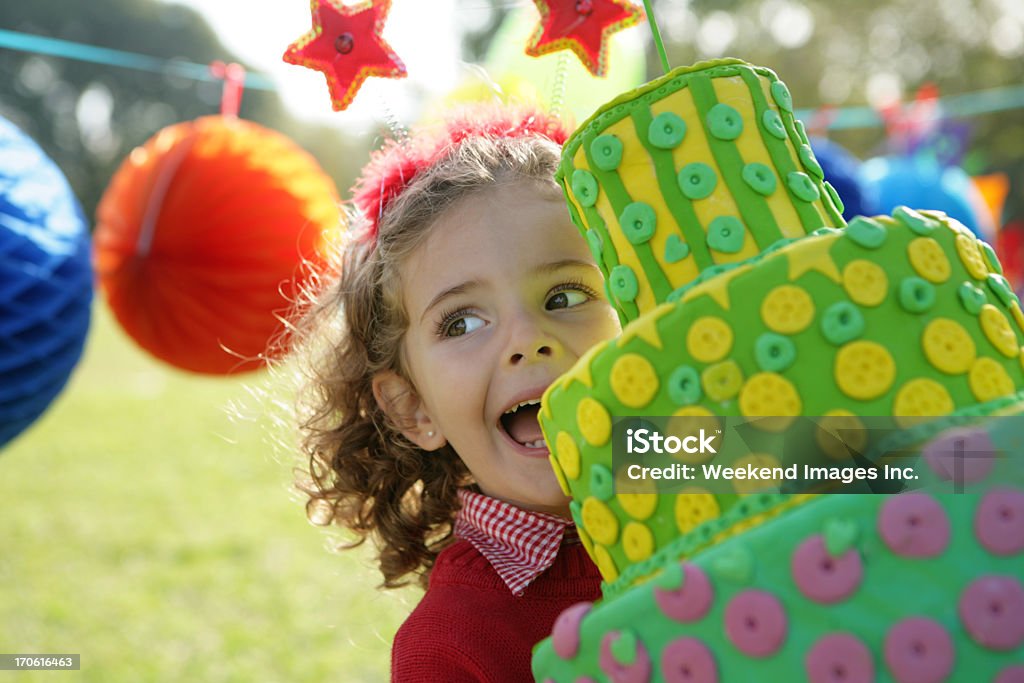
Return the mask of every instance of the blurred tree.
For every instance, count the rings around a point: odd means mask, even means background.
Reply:
[[[114,171],[128,153],[166,125],[219,112],[221,84],[176,75],[109,66],[0,48],[0,115],[12,121],[38,142],[63,170],[92,221],[95,208]],[[92,0],[82,3],[57,0],[0,3],[0,28],[166,59],[206,64],[215,60],[240,61],[226,50],[201,16],[187,7],[150,0]],[[343,192],[349,187],[366,157],[372,138],[347,138],[334,128],[297,121],[287,114],[276,92],[249,88],[244,94],[240,116],[287,135],[315,155]]]
[[[797,106],[815,109],[824,106],[875,106],[911,101],[920,86],[931,82],[942,96],[1024,83],[1024,4],[1017,0],[860,0],[855,3],[826,0],[655,0],[654,6],[673,66],[720,56],[735,56],[773,68],[788,84]],[[1005,167],[1024,156],[1024,117],[1019,109],[971,117],[971,171]],[[885,152],[885,130],[878,127],[835,132],[830,136],[862,157]],[[656,55],[650,54],[649,74],[661,72]]]

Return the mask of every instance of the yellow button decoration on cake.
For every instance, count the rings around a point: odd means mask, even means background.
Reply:
[[[649,493],[618,493],[617,498],[620,505],[625,512],[633,518],[640,521],[645,520],[651,516],[657,507],[658,501],[658,495],[654,492]]]
[[[860,453],[867,444],[868,434],[862,421],[851,411],[844,409],[834,409],[826,413],[817,422],[815,437],[816,441],[823,452],[830,458],[837,460],[851,460],[851,450]]]
[[[849,297],[857,304],[872,307],[881,304],[886,298],[888,290],[888,279],[884,270],[873,262],[863,259],[859,259],[849,262],[843,272],[843,285]]]
[[[735,478],[732,482],[733,487],[738,493],[747,494],[779,489],[783,481],[765,477],[761,477],[757,479],[745,479]],[[781,464],[777,458],[770,454],[764,453],[753,453],[737,460],[734,466],[737,470],[749,468],[756,470],[763,468],[782,468]]]
[[[639,354],[630,353],[621,356],[615,361],[611,370],[609,379],[612,390],[616,398],[624,405],[631,408],[644,408],[656,395],[659,385],[657,374],[649,361]]]
[[[1001,353],[1009,358],[1015,358],[1020,352],[1016,336],[1004,314],[992,304],[985,304],[982,308],[980,315],[981,325],[985,335],[995,348]]]
[[[951,274],[951,266],[942,248],[935,239],[928,237],[920,237],[911,241],[908,247],[908,256],[911,264],[920,276],[933,283],[938,284],[945,282]]]
[[[713,433],[722,429],[720,420],[706,407],[698,405],[681,407],[669,419],[666,424],[666,434],[699,434],[701,429],[706,433]],[[682,451],[672,456],[683,464],[694,465],[702,463],[714,457],[713,453],[702,453],[698,450],[695,454]]]
[[[814,305],[810,296],[802,288],[792,285],[780,285],[772,290],[765,298],[761,307],[761,316],[766,326],[773,331],[784,334],[794,334],[803,330],[812,322],[814,315]]]
[[[1012,302],[1009,306],[1012,316],[1018,327],[1022,331],[1024,331],[1024,314],[1018,302]]]
[[[601,446],[608,442],[611,435],[611,420],[607,409],[595,399],[588,397],[584,397],[577,406],[577,425],[584,439],[593,446]]]
[[[955,409],[954,403],[945,387],[941,384],[931,379],[925,378],[918,378],[908,382],[901,387],[896,395],[893,408],[893,414],[901,427],[907,427],[919,423],[922,418],[931,418],[947,415]]]
[[[956,235],[955,242],[957,251],[961,261],[971,276],[980,280],[984,280],[989,272],[981,251],[978,246],[977,240],[971,236],[961,233]]]
[[[648,558],[654,552],[654,536],[648,527],[638,522],[629,522],[623,532],[622,545],[627,558],[632,562],[638,562]]]
[[[965,373],[971,368],[976,356],[976,348],[973,340],[966,330],[958,323],[948,318],[936,318],[929,323],[922,336],[922,345],[926,357],[931,364],[942,372],[953,375]]]
[[[854,341],[842,347],[837,354],[834,367],[834,376],[838,387],[846,395],[857,400],[869,400],[879,397],[889,390],[895,378],[896,367],[892,356],[885,347],[875,342],[865,341]]]
[[[687,350],[691,356],[702,362],[709,363],[717,361],[725,357],[732,348],[733,338],[733,332],[729,324],[717,317],[707,316],[700,318],[694,322],[687,334]]]
[[[1003,366],[992,358],[982,357],[977,359],[970,369],[969,382],[972,393],[979,401],[984,402],[1012,394],[1016,388],[1013,381]]]
[[[599,544],[608,545],[614,544],[618,537],[619,530],[618,521],[611,509],[603,502],[597,498],[590,496],[583,502],[581,513],[583,524],[594,541]]]
[[[739,399],[740,413],[746,416],[792,417],[801,414],[802,405],[799,393],[791,382],[779,374],[768,372],[762,372],[752,376],[742,388]],[[759,421],[754,425],[774,431],[784,429],[789,425],[790,420],[770,421]]]
[[[612,558],[607,549],[601,545],[594,545],[592,555],[599,571],[606,582],[610,582],[615,581],[618,577],[618,571]]]
[[[556,436],[555,447],[556,455],[560,465],[566,477],[574,480],[579,478],[580,472],[580,455],[578,447],[574,439],[568,432],[562,431]]]
[[[705,395],[713,401],[723,401],[733,398],[740,391],[743,381],[742,372],[738,364],[733,360],[727,360],[705,368],[701,376]]]
[[[720,507],[714,495],[699,487],[687,487],[676,496],[675,509],[675,521],[680,532],[687,533],[699,525],[720,515]]]

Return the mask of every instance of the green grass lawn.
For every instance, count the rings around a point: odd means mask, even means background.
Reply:
[[[211,379],[175,371],[142,354],[118,328],[100,300],[97,305],[86,351],[68,386],[44,416],[0,453],[0,653],[81,653],[82,672],[0,672],[0,681],[245,681],[387,681],[390,642],[398,625],[421,595],[417,589],[383,593],[374,588],[379,579],[367,552],[332,553],[329,548],[338,537],[306,523],[301,499],[291,488],[294,459],[247,388],[267,386],[265,373],[230,379]]]

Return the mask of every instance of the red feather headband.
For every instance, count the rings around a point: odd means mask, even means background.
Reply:
[[[559,145],[563,144],[568,136],[568,131],[557,117],[534,108],[516,108],[488,106],[469,108],[448,119],[439,132],[418,134],[404,141],[388,140],[381,149],[373,154],[353,189],[353,201],[370,223],[367,238],[375,241],[380,218],[391,202],[407,188],[419,173],[433,165],[465,139],[476,136],[513,138],[532,135],[544,137]]]

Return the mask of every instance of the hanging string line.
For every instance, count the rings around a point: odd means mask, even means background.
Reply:
[[[213,82],[218,80],[210,72],[209,64],[200,64],[174,59],[168,59],[89,45],[53,38],[0,29],[0,48],[5,48],[99,64],[129,68],[151,72],[175,75],[199,81]],[[246,73],[244,87],[262,90],[276,90],[273,82],[268,78],[258,74]]]
[[[209,65],[156,57],[41,36],[0,29],[0,48],[4,48],[119,67],[130,68],[157,73],[166,73],[206,82],[217,80],[210,73]],[[968,118],[989,113],[1024,108],[1024,85],[1015,85],[937,98],[943,118]],[[832,108],[832,117],[828,124],[828,130],[885,127],[885,122],[877,111],[867,106]],[[245,87],[260,90],[276,90],[274,83],[267,76],[246,72]],[[798,109],[795,113],[797,118],[807,121],[814,117],[816,109]]]

